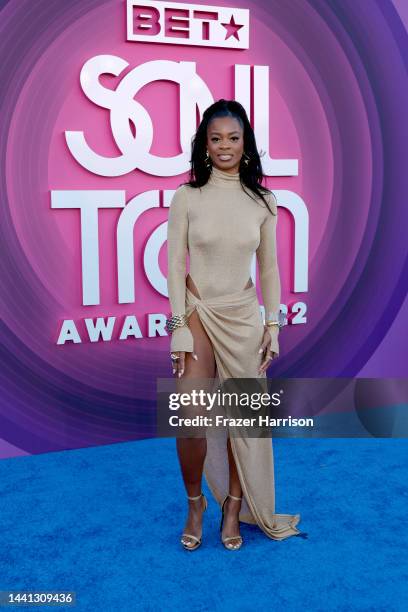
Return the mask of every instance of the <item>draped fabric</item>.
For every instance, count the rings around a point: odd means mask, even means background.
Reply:
[[[262,355],[259,351],[264,333],[264,329],[255,287],[253,285],[242,290],[218,297],[207,298],[197,297],[186,286],[186,313],[189,317],[195,308],[213,347],[217,370],[215,380],[216,386],[229,378],[257,378],[266,382],[266,373],[259,375],[259,367],[262,361]],[[243,493],[239,520],[245,523],[257,524],[268,537],[275,540],[281,540],[301,533],[296,526],[300,520],[300,514],[275,514],[275,493],[273,447],[271,438],[255,438],[230,436],[231,444]],[[229,475],[227,445],[227,429],[224,437],[207,435],[207,454],[204,466],[204,474],[210,490],[220,506],[229,491]]]

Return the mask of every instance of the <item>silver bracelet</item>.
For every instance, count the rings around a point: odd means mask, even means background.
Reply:
[[[170,333],[172,333],[175,329],[179,327],[188,326],[188,320],[186,314],[182,314],[180,315],[174,315],[166,319],[166,330]]]

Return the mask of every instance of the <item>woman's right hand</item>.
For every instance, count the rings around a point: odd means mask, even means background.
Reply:
[[[179,358],[172,360],[173,374],[180,378],[183,374],[185,369],[185,359],[186,351],[172,351],[171,355]],[[195,353],[192,353],[192,357],[197,361],[198,357]]]
[[[194,338],[188,325],[184,325],[176,328],[173,332],[171,338],[170,351],[171,357],[174,356],[179,358],[172,360],[173,374],[179,377],[183,375],[185,368],[185,358],[186,352],[191,352],[195,360],[197,357],[194,353]]]
[[[183,351],[176,351],[171,353],[171,354],[173,358],[174,355],[175,359],[172,358],[172,362],[173,372],[177,377],[181,377],[184,372],[185,364],[185,352]]]

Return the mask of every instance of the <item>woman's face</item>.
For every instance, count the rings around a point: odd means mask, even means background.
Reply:
[[[207,145],[208,153],[214,166],[227,172],[234,173],[238,172],[240,162],[244,149],[243,129],[237,119],[230,117],[219,117],[212,119],[207,128]]]

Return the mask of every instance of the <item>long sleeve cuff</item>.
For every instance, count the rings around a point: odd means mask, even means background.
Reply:
[[[171,339],[170,348],[171,352],[183,351],[186,352],[193,352],[194,348],[194,341],[193,336],[189,327],[187,326],[177,327],[171,334]]]
[[[268,327],[266,328],[270,336],[271,340],[270,350],[278,354],[279,356],[279,339],[278,341],[279,334],[279,330],[276,325],[272,327]]]

